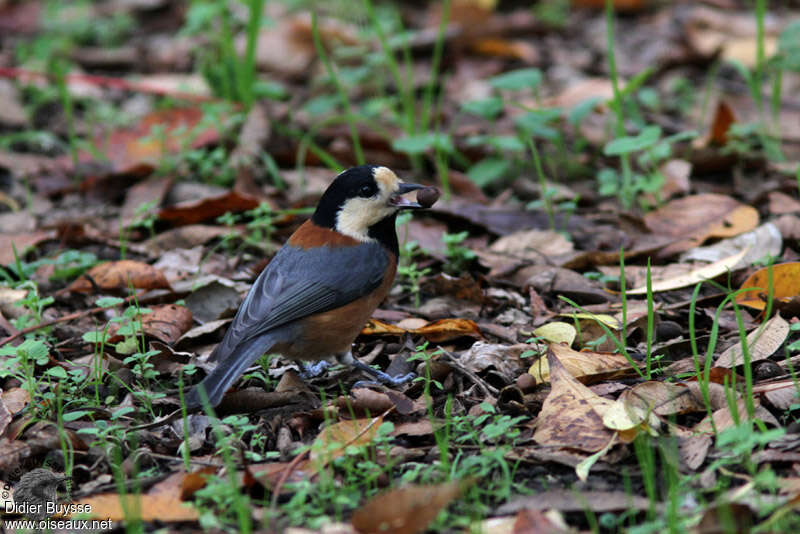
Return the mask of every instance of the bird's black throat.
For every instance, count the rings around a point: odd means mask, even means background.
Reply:
[[[399,255],[399,245],[396,230],[396,220],[397,212],[387,217],[386,217],[368,229],[368,236],[377,241],[395,255],[395,257]]]

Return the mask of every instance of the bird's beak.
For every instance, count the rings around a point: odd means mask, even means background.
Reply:
[[[402,209],[418,209],[423,207],[419,203],[410,201],[402,196],[407,193],[424,188],[426,186],[410,183],[400,183],[397,191],[392,194],[389,199],[389,205]]]

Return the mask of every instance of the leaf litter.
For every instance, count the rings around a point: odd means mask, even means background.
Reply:
[[[680,513],[681,527],[705,534],[731,518],[751,524],[797,526],[797,401],[798,301],[797,100],[795,8],[772,5],[763,20],[763,51],[782,70],[784,89],[773,96],[774,131],[764,119],[759,72],[757,18],[743,2],[708,2],[695,6],[614,1],[617,62],[631,117],[614,137],[614,85],[606,74],[607,43],[601,2],[544,3],[523,8],[496,2],[454,0],[446,5],[397,5],[391,34],[380,37],[370,11],[321,9],[316,30],[309,11],[269,1],[253,52],[259,102],[249,108],[225,103],[212,40],[188,30],[203,19],[179,2],[121,3],[108,34],[75,34],[69,74],[37,73],[35,60],[0,70],[6,107],[0,115],[0,371],[0,467],[7,482],[38,466],[71,472],[70,500],[93,505],[90,517],[126,522],[136,515],[151,529],[233,528],[235,515],[279,529],[406,533],[474,528],[492,531],[565,532],[591,528],[586,512],[598,515],[607,531],[638,522],[662,529]],[[207,371],[206,360],[254,278],[310,211],[337,170],[358,162],[361,149],[369,162],[389,165],[407,180],[436,184],[444,195],[432,208],[400,226],[402,271],[391,294],[359,335],[353,353],[368,364],[416,371],[420,378],[401,390],[351,387],[359,377],[341,367],[304,382],[295,363],[268,356],[250,370],[219,407],[219,420],[200,413],[168,421],[186,389]],[[42,1],[0,4],[0,25],[22,43],[48,39]],[[351,127],[336,116],[343,104],[321,72],[315,31],[360,119]],[[225,19],[237,29],[228,53],[249,54],[242,9]],[[386,49],[408,45],[407,80],[392,76]],[[394,113],[416,91],[437,103],[423,114]],[[692,96],[717,59],[724,61],[704,103]],[[622,174],[629,163],[635,170],[635,203],[625,205]],[[88,3],[84,15],[109,23],[108,7]],[[428,120],[435,130],[414,133],[404,121]],[[677,486],[659,487],[668,474],[688,497],[671,501]],[[774,493],[764,472],[780,482],[776,500],[763,504]],[[135,40],[124,20],[141,28]]]

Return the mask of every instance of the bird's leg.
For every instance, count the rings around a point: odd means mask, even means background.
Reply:
[[[361,370],[369,374],[381,383],[394,387],[402,385],[416,378],[416,374],[412,372],[405,375],[401,375],[393,376],[372,367],[364,363],[353,357],[352,352],[348,352],[336,356],[339,363],[346,364]],[[353,387],[361,387],[367,385],[374,385],[374,382],[366,381],[357,381]]]
[[[301,379],[306,380],[318,377],[332,364],[325,360],[321,360],[313,364],[309,363],[303,364],[303,370],[299,375]]]

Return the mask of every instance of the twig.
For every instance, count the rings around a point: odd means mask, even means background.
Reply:
[[[475,382],[476,385],[483,391],[485,395],[495,397],[500,393],[497,389],[487,383],[473,372],[465,368],[457,359],[454,355],[437,345],[437,349],[446,356],[453,368],[466,376]]]
[[[155,94],[195,102],[201,102],[218,101],[215,98],[186,92],[174,91],[139,82],[134,82],[121,78],[73,73],[65,76],[65,82],[82,82],[97,86],[124,90],[134,92]],[[52,81],[53,76],[47,73],[23,69],[7,67],[0,67],[0,77],[18,80],[43,80]]]
[[[110,308],[106,307],[95,307],[89,309],[65,315],[52,320],[43,322],[24,329],[20,330],[4,339],[0,340],[0,347],[1,347],[29,333],[58,324],[101,312]],[[124,302],[129,304],[135,300],[136,296],[125,297]]]

